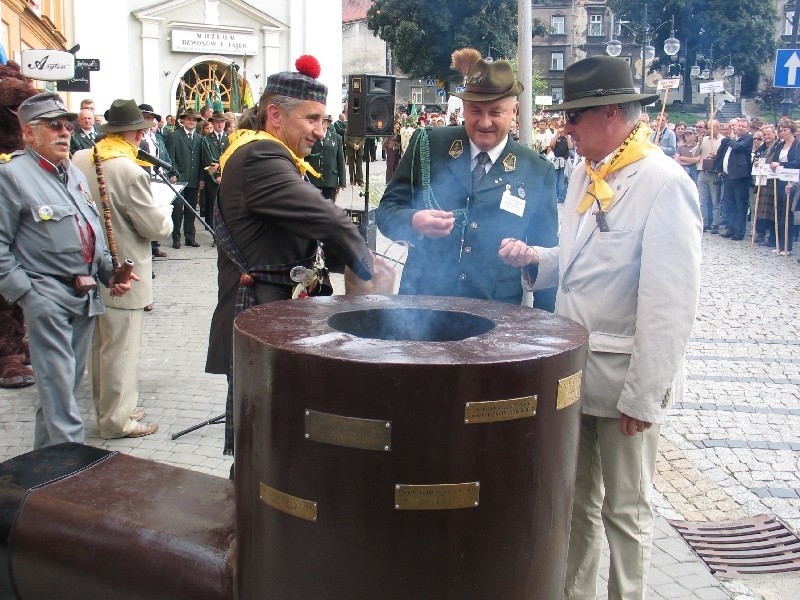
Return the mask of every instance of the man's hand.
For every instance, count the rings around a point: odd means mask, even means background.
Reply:
[[[170,183],[171,183],[175,184],[177,181],[177,177],[173,175],[174,176],[170,176],[169,179]]]
[[[373,276],[371,280],[367,281],[360,278],[347,266],[345,266],[344,274],[345,282],[345,295],[354,295],[377,294],[389,295],[394,293],[395,273],[388,261],[376,256],[373,262]]]
[[[437,210],[422,210],[415,213],[412,218],[411,223],[413,230],[420,235],[433,239],[445,237],[451,233],[455,222],[455,216],[452,212]]]
[[[131,281],[140,281],[140,278],[134,273],[130,273],[130,282],[123,284],[114,282],[114,277],[112,276],[109,282],[109,287],[111,297],[120,297],[125,295],[131,288]]]
[[[539,254],[531,247],[522,241],[514,238],[504,238],[501,242],[498,254],[499,258],[507,265],[518,268],[522,268],[530,264],[539,265]]]
[[[198,185],[198,189],[201,190],[205,188],[205,183],[204,181],[200,181]]]
[[[619,425],[619,429],[622,434],[626,436],[634,436],[651,427],[652,423],[636,419],[623,413],[620,417]]]

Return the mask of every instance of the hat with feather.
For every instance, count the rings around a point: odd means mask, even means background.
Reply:
[[[450,67],[464,75],[464,91],[452,94],[464,100],[473,101],[491,101],[511,96],[516,97],[522,93],[524,87],[515,77],[510,63],[504,60],[490,61],[483,59],[477,50],[470,48],[463,48],[453,52],[451,56],[452,62]]]

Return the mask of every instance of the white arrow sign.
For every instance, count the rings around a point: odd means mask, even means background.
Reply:
[[[796,85],[797,73],[797,69],[800,68],[800,57],[798,57],[797,53],[793,52],[789,59],[788,59],[784,65],[788,70],[788,77],[787,82],[790,87]]]

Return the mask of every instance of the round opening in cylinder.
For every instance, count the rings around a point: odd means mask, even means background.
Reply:
[[[458,341],[487,333],[495,327],[494,322],[483,317],[463,312],[409,308],[374,309],[344,312],[330,316],[327,321],[330,328],[362,338],[401,341],[445,342]]]

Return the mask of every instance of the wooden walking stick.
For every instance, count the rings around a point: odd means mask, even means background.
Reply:
[[[761,176],[756,177],[757,183],[754,206],[753,211],[752,219],[751,240],[751,247],[754,247],[755,242],[754,242],[756,234],[757,216],[758,211],[759,201],[761,186]]]
[[[773,187],[774,193],[773,206],[775,230],[775,240],[776,252],[780,252],[779,239],[778,207],[777,178],[773,178]]]
[[[134,264],[132,260],[126,259],[124,264],[120,264],[118,256],[113,228],[111,220],[111,211],[107,188],[100,158],[95,145],[93,152],[93,157],[98,183],[100,198],[103,208],[104,223],[106,231],[109,250],[111,257],[115,283],[128,284]]]

